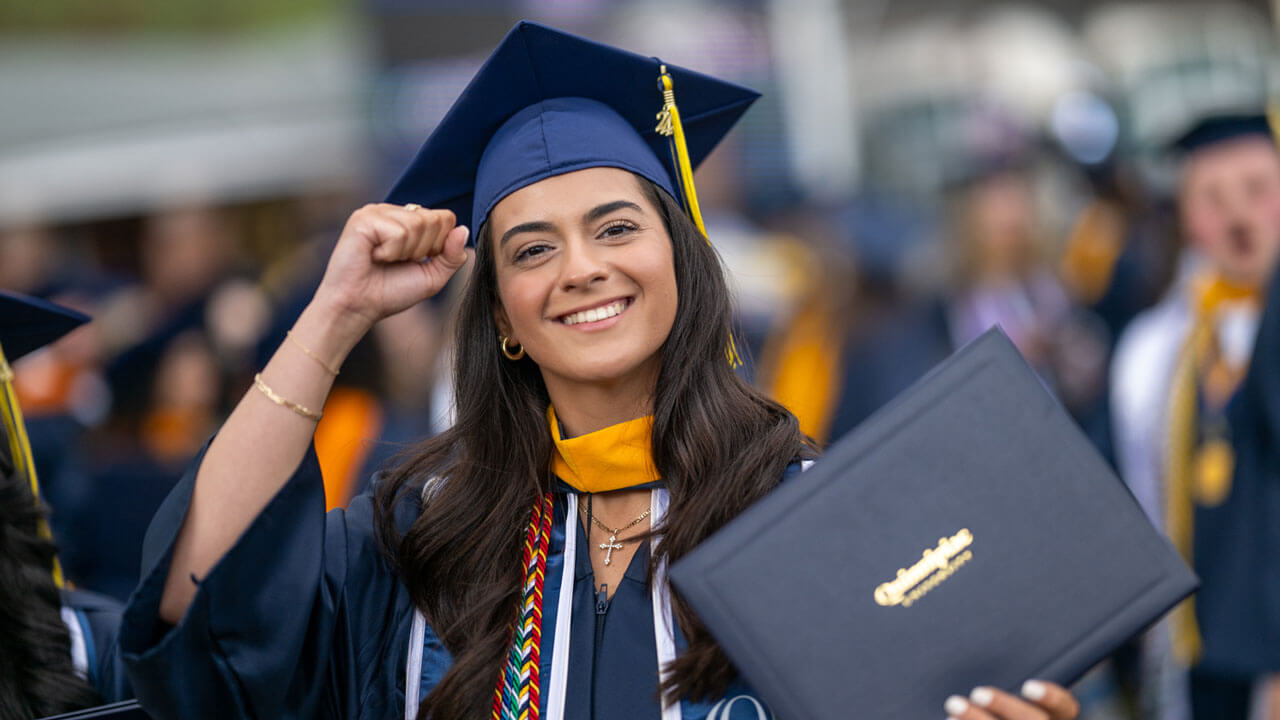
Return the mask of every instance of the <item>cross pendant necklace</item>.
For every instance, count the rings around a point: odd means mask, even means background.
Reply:
[[[617,535],[621,532],[635,526],[647,518],[650,514],[650,510],[645,510],[642,514],[628,524],[618,528],[609,528],[593,515],[589,517],[599,528],[606,532],[610,533],[610,537],[607,543],[600,543],[598,547],[606,552],[604,563],[607,566],[611,564],[611,555],[614,550],[621,550],[623,547],[622,543],[617,540]]]
[[[615,549],[620,550],[624,547],[622,544],[616,542],[616,533],[612,533],[608,542],[599,544],[599,548],[606,551],[606,556],[604,561],[606,566],[611,564],[611,554]]]

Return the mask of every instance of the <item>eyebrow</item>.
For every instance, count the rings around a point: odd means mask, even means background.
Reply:
[[[551,223],[543,221],[534,221],[520,224],[509,229],[502,236],[499,242],[499,248],[505,246],[509,239],[515,235],[528,232],[550,232],[554,230],[554,226]]]
[[[589,223],[596,221],[605,216],[622,209],[629,209],[642,212],[642,208],[636,203],[626,200],[616,200],[596,206],[584,215],[584,221]],[[534,221],[516,225],[505,232],[499,242],[499,248],[504,247],[510,238],[518,234],[532,232],[552,232],[555,228],[551,223],[544,221]]]
[[[626,200],[617,200],[597,206],[584,215],[585,222],[593,222],[601,218],[618,210],[625,209],[629,209],[637,211],[642,211],[641,207],[636,203]]]

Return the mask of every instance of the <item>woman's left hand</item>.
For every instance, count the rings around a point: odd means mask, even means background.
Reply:
[[[992,687],[979,687],[974,689],[968,698],[953,696],[946,701],[944,708],[949,720],[1072,720],[1079,715],[1079,703],[1071,693],[1061,686],[1047,682],[1033,680],[1023,684],[1021,698]]]

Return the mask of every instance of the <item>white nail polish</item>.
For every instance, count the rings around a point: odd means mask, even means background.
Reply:
[[[1028,680],[1022,685],[1021,692],[1022,696],[1028,700],[1037,701],[1043,700],[1047,693],[1047,689],[1044,683],[1036,680]]]
[[[948,697],[944,704],[944,708],[948,715],[953,716],[957,716],[962,714],[968,709],[968,702],[963,697],[956,695]]]
[[[994,699],[993,691],[987,687],[977,687],[972,690],[970,694],[970,700],[975,704],[982,707],[988,707]]]

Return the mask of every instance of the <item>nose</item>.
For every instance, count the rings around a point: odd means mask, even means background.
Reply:
[[[1252,215],[1253,208],[1247,191],[1241,188],[1232,188],[1232,191],[1224,193],[1222,200],[1222,207],[1229,226],[1234,230],[1247,223]]]
[[[591,242],[584,240],[572,239],[566,245],[562,255],[564,259],[561,268],[560,283],[563,290],[580,290],[588,288],[592,284],[605,280],[609,273],[608,267],[599,255],[598,249]]]

